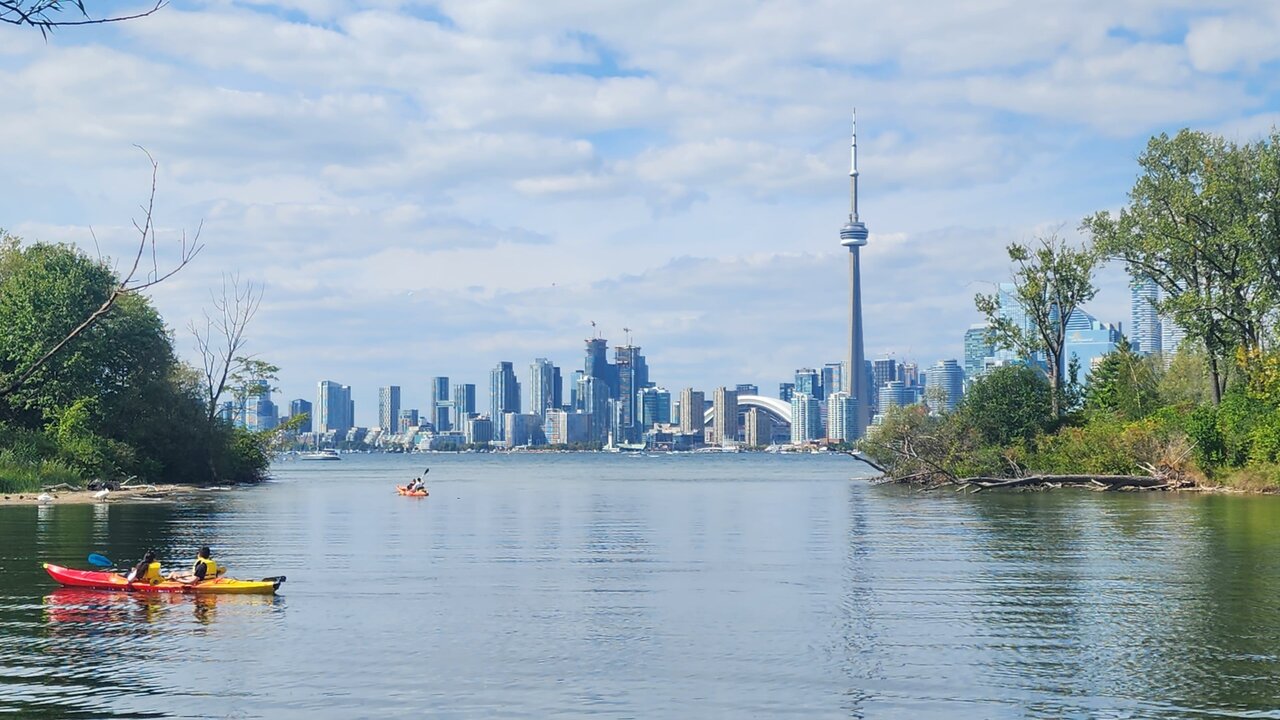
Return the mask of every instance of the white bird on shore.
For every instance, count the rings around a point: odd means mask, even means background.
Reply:
[[[41,503],[48,503],[52,501],[54,497],[46,493],[42,493],[37,497],[37,501]]]
[[[110,492],[110,490],[105,488],[97,492],[92,495],[93,499],[98,500],[102,500],[106,499]]]

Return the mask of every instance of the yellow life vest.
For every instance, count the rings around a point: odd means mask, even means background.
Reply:
[[[219,569],[217,563],[211,558],[205,558],[197,557],[193,569],[193,573],[203,563],[205,566],[204,580],[212,580],[217,577]]]
[[[138,580],[154,585],[160,584],[164,579],[161,575],[161,564],[157,561],[153,561],[147,565],[144,574]]]

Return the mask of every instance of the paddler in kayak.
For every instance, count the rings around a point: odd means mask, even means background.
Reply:
[[[192,570],[192,574],[196,579],[196,581],[211,580],[223,575],[226,571],[226,567],[220,567],[212,558],[209,546],[202,546],[199,551]]]
[[[420,490],[424,488],[424,484],[421,478],[414,478],[406,487],[406,492],[414,492]]]
[[[161,565],[154,551],[150,550],[145,553],[144,557],[130,572],[125,578],[129,583],[138,582],[144,582],[151,585],[159,585],[164,579],[161,573]]]

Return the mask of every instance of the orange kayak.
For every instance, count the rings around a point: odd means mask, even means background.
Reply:
[[[407,486],[397,486],[397,492],[399,495],[413,497],[427,497],[429,494],[427,490],[423,489],[415,490],[411,491],[407,489]]]

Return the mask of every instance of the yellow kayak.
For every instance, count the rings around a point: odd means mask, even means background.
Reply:
[[[107,572],[75,570],[44,562],[43,567],[54,580],[65,587],[76,587],[132,592],[155,593],[238,594],[274,594],[287,578],[280,576],[254,581],[233,579],[222,577],[197,582],[187,583],[170,580],[165,580],[157,584],[141,582],[128,582],[124,576],[117,573]]]

